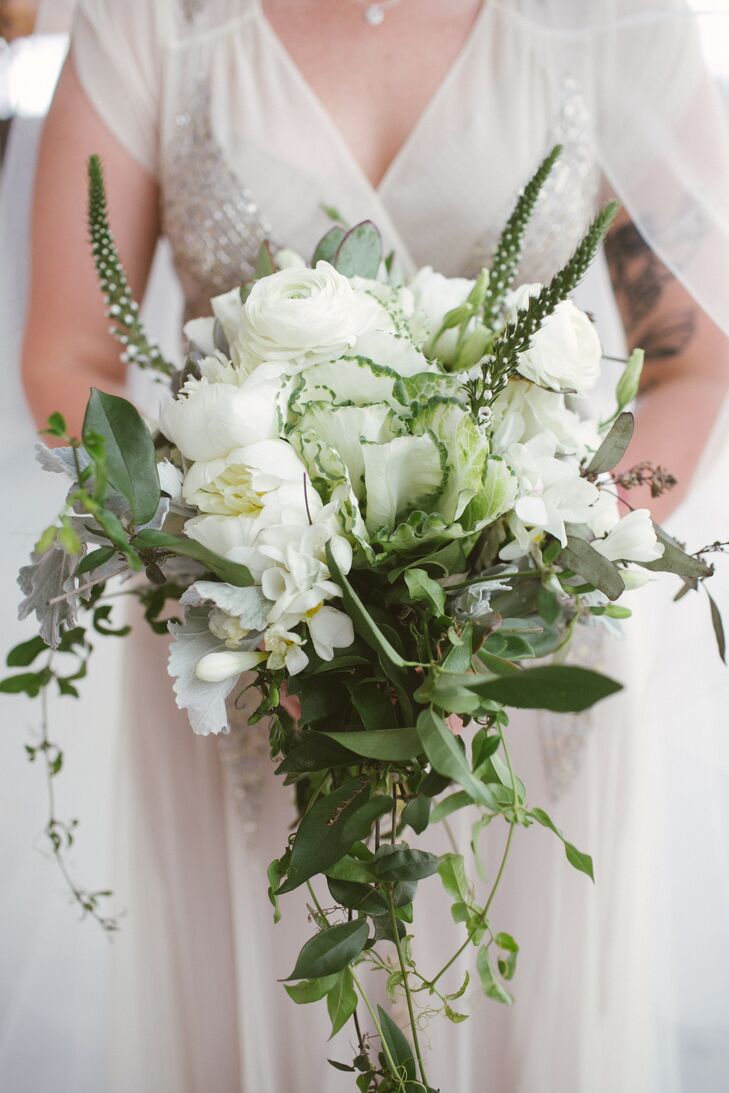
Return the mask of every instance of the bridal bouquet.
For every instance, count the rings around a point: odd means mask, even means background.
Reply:
[[[522,192],[490,266],[475,281],[445,277],[426,266],[402,284],[373,224],[333,225],[308,264],[294,253],[262,247],[254,280],[212,301],[213,317],[186,324],[190,353],[182,371],[173,369],[144,334],[108,229],[100,165],[92,159],[90,217],[94,256],[112,320],[130,361],[165,374],[171,391],[154,428],[123,398],[92,390],[80,441],[68,436],[61,415],[51,417],[48,432],[67,446],[40,450],[42,464],[71,478],[67,505],[43,534],[22,576],[23,616],[36,613],[41,634],[10,653],[10,664],[28,669],[43,654],[46,666],[6,679],[3,689],[74,694],[90,651],[89,626],[110,632],[109,580],[141,598],[156,630],[166,601],[179,601],[168,661],[176,695],[197,734],[226,732],[229,704],[242,687],[256,687],[270,726],[271,755],[285,784],[294,785],[300,818],[267,875],[276,918],[292,890],[306,885],[314,927],[285,983],[296,1004],[326,1000],[334,1034],[352,1019],[355,1058],[331,1064],[353,1074],[359,1090],[430,1090],[419,1033],[422,1010],[462,1021],[457,1001],[468,985],[446,991],[442,976],[469,946],[485,995],[509,1003],[518,942],[495,924],[494,899],[516,827],[544,825],[563,841],[569,863],[592,878],[592,859],[566,839],[545,811],[533,805],[509,758],[508,707],[578,712],[620,689],[609,677],[561,662],[575,628],[629,618],[620,598],[659,570],[671,571],[695,588],[712,570],[701,557],[688,555],[639,508],[622,515],[616,489],[631,482],[614,471],[630,442],[642,356],[633,353],[617,386],[615,413],[606,423],[577,412],[571,400],[588,392],[598,378],[602,351],[591,321],[568,298],[596,253],[616,211],[611,204],[599,214],[575,254],[549,285],[514,284],[525,227],[559,150],[555,149]],[[491,891],[479,899],[465,846],[440,855],[427,848],[427,830],[462,808],[474,809],[476,825],[505,828],[504,854]],[[452,900],[454,956],[443,969],[421,969],[412,956],[419,885],[436,874]],[[409,1016],[405,1032],[369,997],[360,973],[366,964],[383,971],[390,996],[403,994]],[[41,744],[28,749],[57,773],[61,759],[44,725]],[[73,830],[52,815],[48,831],[59,861]],[[99,906],[104,894],[72,888],[84,908],[111,929]],[[65,653],[78,656],[79,667],[64,673]],[[656,494],[671,478],[655,469]]]

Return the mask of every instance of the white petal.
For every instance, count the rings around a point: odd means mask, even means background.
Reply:
[[[204,682],[215,683],[234,677],[253,668],[264,660],[266,656],[263,652],[238,652],[230,650],[230,651],[210,653],[201,658],[196,667],[196,677]]]

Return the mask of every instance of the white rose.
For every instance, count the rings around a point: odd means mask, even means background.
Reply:
[[[519,377],[510,381],[494,402],[492,415],[493,447],[494,454],[501,455],[514,443],[525,443],[545,432],[549,432],[556,442],[556,451],[561,454],[569,454],[581,458],[599,447],[600,437],[594,420],[582,418],[566,406],[564,396],[556,392],[547,390]]]
[[[293,267],[282,270],[255,283],[243,307],[237,348],[245,365],[250,368],[264,362],[286,362],[291,368],[300,368],[315,363],[336,359],[354,345],[357,337],[366,330],[377,325],[381,312],[381,306],[365,293],[357,292],[349,280],[337,272],[328,262],[319,261],[315,269]]]
[[[416,313],[419,313],[424,322],[423,345],[424,351],[429,355],[434,355],[447,364],[452,363],[455,357],[458,334],[457,328],[446,332],[438,338],[437,345],[433,347],[433,339],[441,329],[445,315],[450,311],[464,304],[476,282],[465,278],[448,278],[434,270],[428,265],[419,270],[408,286],[414,298]]]
[[[160,425],[162,431],[188,460],[207,461],[224,456],[232,450],[277,436],[276,396],[280,385],[276,378],[260,383],[256,377],[251,377],[240,386],[224,383],[210,383],[205,380],[190,379],[185,384],[177,398],[166,403],[161,410]]]
[[[649,510],[645,509],[637,509],[624,516],[603,539],[595,540],[591,546],[610,561],[652,562],[660,558],[664,552],[664,546],[659,542],[654,529]]]
[[[520,356],[518,370],[521,375],[533,382],[556,391],[583,393],[593,387],[599,377],[602,352],[600,342],[594,327],[588,316],[574,305],[570,299],[560,302],[533,337],[531,347]],[[526,307],[530,297],[536,295],[542,287],[539,283],[523,286],[508,295],[506,303],[507,318],[511,321],[515,319],[518,311]]]

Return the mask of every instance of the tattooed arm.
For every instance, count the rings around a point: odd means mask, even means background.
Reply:
[[[636,414],[636,433],[624,469],[645,460],[664,466],[676,476],[679,485],[659,499],[651,500],[648,487],[631,490],[628,499],[633,507],[649,506],[659,523],[665,519],[689,490],[692,477],[729,386],[729,342],[650,249],[624,211],[615,222],[606,243],[606,258],[629,346],[645,348],[646,360]]]

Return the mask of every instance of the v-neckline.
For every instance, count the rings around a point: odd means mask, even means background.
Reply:
[[[484,0],[468,33],[451,64],[433,93],[427,101],[389,163],[377,184],[372,182],[329,110],[309,81],[267,16],[263,4],[263,0],[257,0],[256,5],[257,14],[267,36],[318,115],[353,172],[365,186],[372,196],[382,203],[384,192],[392,178],[407,158],[408,153],[433,114],[437,111],[466,60],[493,6],[493,0]]]

